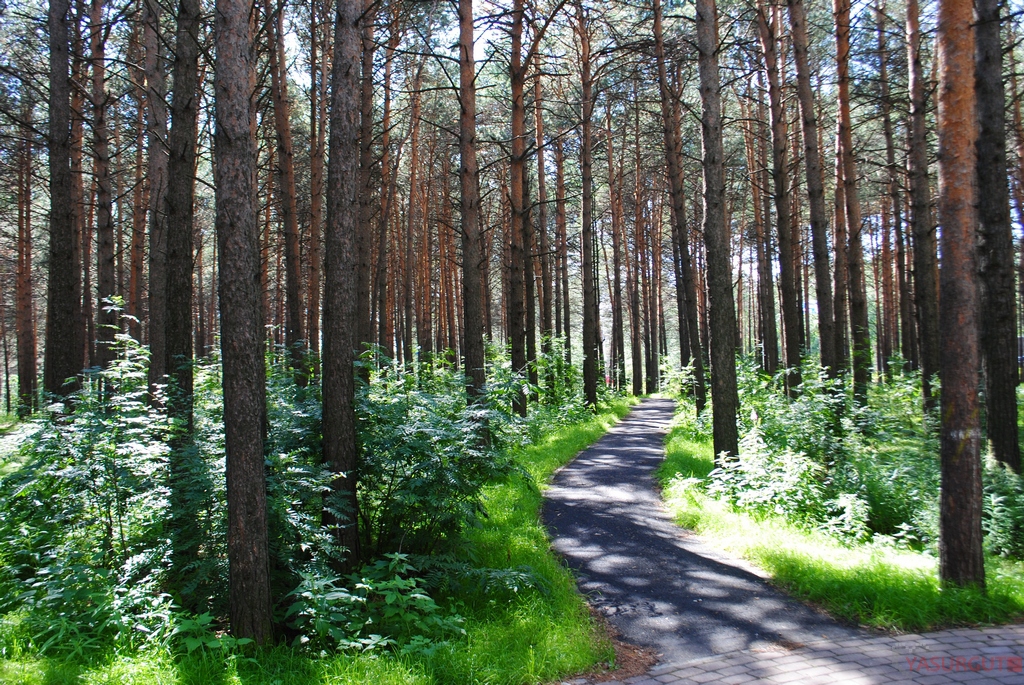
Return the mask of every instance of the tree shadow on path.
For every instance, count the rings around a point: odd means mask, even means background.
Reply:
[[[592,605],[609,619],[626,641],[658,650],[663,661],[675,662],[741,650],[789,648],[822,639],[842,639],[863,634],[840,624],[772,588],[748,566],[710,548],[673,523],[654,488],[653,473],[664,457],[664,438],[675,407],[671,400],[646,400],[610,432],[557,473],[545,497],[542,518],[552,536],[554,549],[564,556]]]

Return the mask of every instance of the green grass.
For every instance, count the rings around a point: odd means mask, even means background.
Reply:
[[[679,421],[667,437],[667,458],[657,473],[667,505],[678,523],[699,533],[715,545],[747,559],[764,569],[776,584],[797,597],[820,606],[836,617],[868,626],[901,631],[931,630],[954,626],[1012,622],[1024,618],[1024,563],[989,557],[986,562],[987,594],[973,589],[943,588],[938,581],[937,560],[928,554],[881,545],[847,544],[825,534],[800,528],[777,517],[758,518],[734,510],[728,504],[708,497],[699,484],[713,468],[711,441],[699,435],[688,421]]]
[[[530,476],[487,488],[485,505],[489,515],[480,528],[469,532],[467,543],[480,565],[498,568],[528,566],[544,580],[548,591],[524,590],[509,601],[470,597],[457,608],[465,618],[465,638],[438,646],[434,651],[409,657],[338,654],[311,656],[286,647],[257,650],[242,649],[232,656],[200,650],[190,655],[174,655],[163,649],[130,654],[107,653],[89,658],[38,658],[29,653],[17,637],[17,625],[0,626],[0,683],[37,685],[331,685],[372,683],[376,685],[522,685],[548,682],[613,659],[615,651],[592,620],[569,572],[550,550],[548,536],[538,520],[543,488],[553,472],[601,435],[628,412],[631,400],[617,400],[590,420],[555,432],[522,452],[519,461]]]

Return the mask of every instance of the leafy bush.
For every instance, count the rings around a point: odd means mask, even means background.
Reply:
[[[377,554],[393,551],[429,552],[483,515],[480,493],[483,486],[507,476],[513,469],[509,455],[488,444],[483,437],[479,413],[486,410],[466,406],[463,377],[446,368],[437,368],[429,377],[405,372],[398,364],[389,364],[372,372],[370,383],[363,386],[358,393],[357,417],[361,447],[359,479],[360,526],[366,548]],[[491,435],[501,435],[507,414],[489,413]]]
[[[88,374],[82,390],[73,398],[73,413],[65,414],[62,404],[50,408],[36,437],[22,446],[27,465],[0,482],[3,512],[0,518],[0,553],[13,571],[6,579],[7,611],[22,606],[29,609],[27,628],[37,649],[42,652],[114,641],[134,641],[161,634],[170,610],[169,598],[163,593],[170,545],[163,523],[168,516],[167,439],[174,427],[148,400],[146,354],[130,338],[120,337],[121,354],[109,369]]]
[[[303,574],[301,584],[290,594],[296,599],[286,612],[298,634],[292,645],[304,645],[314,649],[333,647],[366,651],[396,645],[406,650],[421,648],[429,641],[454,634],[464,634],[461,616],[444,611],[425,591],[415,569],[403,554],[389,554],[384,558],[364,567],[361,572],[348,578],[349,589],[338,584],[339,577],[317,577],[312,574]]]
[[[709,474],[708,493],[715,497],[729,501],[738,508],[761,514],[776,514],[812,524],[822,519],[825,508],[825,491],[821,484],[825,468],[803,454],[793,452],[787,449],[781,452],[769,450],[759,431],[755,426],[742,440],[738,457],[730,458]]]
[[[990,459],[983,472],[984,494],[984,507],[983,524],[986,546],[992,554],[1024,560],[1024,478],[1006,467]]]
[[[484,488],[524,472],[514,464],[514,452],[552,429],[590,416],[572,379],[579,376],[562,359],[558,340],[544,362],[560,369],[571,381],[542,381],[541,398],[524,419],[511,412],[513,394],[532,391],[495,351],[489,363],[488,392],[480,404],[466,406],[464,377],[441,358],[407,367],[370,354],[364,361],[368,380],[357,389],[361,457],[358,476],[360,524],[369,563],[359,574],[341,579],[334,571],[345,559],[322,520],[325,509],[339,514],[331,486],[334,475],[323,463],[319,384],[298,385],[287,355],[268,356],[266,466],[272,595],[278,599],[277,616],[308,644],[317,648],[427,650],[430,643],[460,634],[460,618],[436,602],[431,593],[455,606],[452,594],[497,596],[528,589],[545,592],[544,582],[528,568],[482,569],[461,541],[467,528],[481,524]],[[93,371],[67,405],[54,405],[39,421],[39,431],[24,444],[19,465],[0,485],[0,650],[25,647],[35,653],[69,652],[84,658],[110,647],[132,649],[144,645],[176,646],[185,652],[231,650],[242,643],[225,638],[227,569],[224,437],[220,366],[216,359],[195,363],[192,433],[162,407],[176,388],[158,388],[155,402],[147,382],[148,351],[127,336],[120,336],[117,358],[109,369]]]
[[[894,374],[893,378],[870,386],[868,402],[860,407],[840,380],[829,379],[814,363],[804,364],[803,382],[794,398],[785,396],[782,373],[771,379],[758,371],[752,360],[744,359],[739,366],[740,395],[745,409],[739,423],[744,433],[739,455],[719,464],[699,486],[709,494],[755,515],[778,514],[809,529],[819,529],[850,542],[870,540],[897,542],[918,549],[937,550],[940,476],[936,417],[921,411],[920,376],[912,373]],[[984,466],[984,522],[987,546],[994,554],[1024,559],[1024,487],[1021,477],[990,461]],[[708,436],[707,419],[686,418],[686,433],[694,440]]]

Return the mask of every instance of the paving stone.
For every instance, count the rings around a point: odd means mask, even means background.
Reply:
[[[937,685],[954,682],[947,674],[936,674],[932,675],[916,676],[913,681],[918,685]]]

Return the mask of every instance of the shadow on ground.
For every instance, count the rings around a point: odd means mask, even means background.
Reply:
[[[791,648],[821,639],[841,639],[861,635],[860,631],[841,625],[772,588],[748,566],[712,550],[675,525],[663,509],[654,487],[653,472],[664,457],[664,438],[675,407],[671,400],[646,400],[609,433],[555,475],[541,514],[553,538],[553,546],[575,571],[580,589],[597,609],[608,617],[626,641],[658,650],[663,661],[675,662],[741,650]]]

